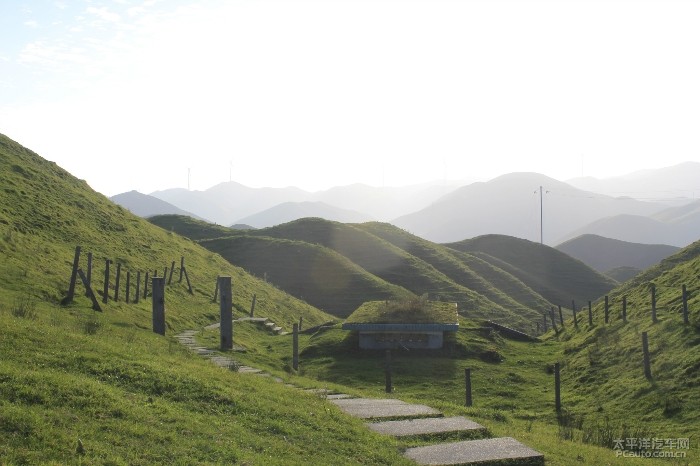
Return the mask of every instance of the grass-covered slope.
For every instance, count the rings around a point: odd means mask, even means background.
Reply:
[[[281,289],[308,302],[318,308],[338,317],[346,317],[366,300],[407,299],[414,295],[410,291],[387,282],[361,268],[345,257],[330,249],[319,245],[298,241],[260,236],[241,235],[201,241],[202,246],[216,252],[234,264],[242,267],[248,271],[273,283]]]
[[[269,379],[244,376],[220,369],[181,348],[171,335],[183,329],[198,328],[218,320],[219,304],[211,302],[217,275],[232,275],[234,314],[237,318],[248,311],[253,294],[257,295],[256,315],[266,315],[288,330],[301,316],[308,327],[328,321],[332,317],[248,274],[190,240],[157,227],[118,207],[64,170],[0,134],[0,360],[0,464],[327,464],[332,462],[394,464],[403,462],[393,441],[369,433],[366,428],[314,396],[300,394]],[[176,273],[166,292],[166,337],[151,332],[151,298],[125,303],[126,272],[161,270],[184,255],[193,295]],[[82,245],[81,268],[86,269],[86,253],[94,254],[93,286],[101,291],[105,258],[113,260],[109,303],[101,303],[104,312],[93,312],[80,284],[72,304],[60,305],[67,291],[75,247]],[[116,263],[121,264],[122,277],[119,301],[113,300]],[[265,352],[255,337],[245,342],[251,352]],[[286,402],[293,395],[297,403]]]
[[[451,248],[465,252],[473,253],[512,274],[548,301],[557,305],[568,306],[573,300],[580,305],[590,300],[594,300],[602,296],[616,285],[615,281],[599,273],[577,260],[553,248],[529,241],[504,235],[486,235],[446,245]]]
[[[609,323],[605,324],[604,300],[597,302],[593,309],[594,323],[589,327],[587,316],[581,316],[578,330],[570,324],[555,338],[563,342],[563,379],[571,391],[569,405],[573,412],[591,422],[605,423],[607,419],[618,419],[639,430],[647,436],[660,437],[691,437],[691,447],[697,451],[700,432],[700,347],[700,243],[695,243],[635,277],[609,293]],[[651,364],[651,380],[645,377],[643,367],[642,332],[647,332]],[[683,285],[687,287],[688,325],[683,322]],[[652,321],[652,285],[656,291],[657,322]],[[626,323],[622,315],[623,297],[626,301]]]
[[[370,222],[356,226],[373,234],[400,248],[431,265],[457,283],[481,294],[500,305],[513,310],[525,308],[534,309],[546,309],[549,304],[546,300],[513,276],[474,256],[425,240],[387,223]]]
[[[177,215],[169,214],[167,215],[157,215],[149,217],[148,221],[166,230],[191,239],[195,241],[216,238],[232,234],[233,228],[211,223],[183,215]]]
[[[504,272],[499,276],[520,293],[519,298],[527,295],[526,303],[519,302],[498,291],[494,285],[479,277],[463,263],[458,252],[442,247],[409,248],[410,244],[398,242],[394,244],[383,237],[365,224],[343,224],[315,218],[307,218],[265,229],[235,233],[236,237],[277,238],[295,242],[296,248],[290,242],[284,254],[276,243],[269,247],[257,247],[254,255],[243,247],[233,237],[201,243],[213,250],[223,254],[235,264],[243,266],[249,270],[267,271],[273,283],[277,283],[270,273],[279,269],[278,277],[296,270],[298,276],[284,279],[298,281],[300,285],[293,289],[284,284],[279,286],[297,295],[300,286],[304,287],[304,299],[312,303],[319,302],[314,288],[318,282],[307,264],[313,264],[320,251],[315,247],[321,247],[343,257],[370,274],[378,278],[381,283],[388,283],[418,295],[428,294],[432,298],[457,302],[461,312],[471,316],[487,318],[530,332],[541,317],[534,308],[547,303],[533,292],[527,293],[520,282]],[[376,291],[336,287],[336,301],[343,301],[343,293],[355,295],[347,302],[353,304],[344,311],[345,316],[366,300],[377,299]],[[333,262],[325,261],[328,276],[347,275],[345,271],[331,270],[330,266],[340,264],[337,260]],[[239,246],[229,246],[239,257],[227,251],[226,241],[237,242]],[[426,259],[412,254],[409,249],[419,253],[427,250]],[[497,275],[491,266],[491,275]],[[330,312],[334,308],[322,307]],[[263,263],[267,270],[260,270]],[[413,244],[421,244],[417,238]],[[484,269],[485,262],[479,261]]]

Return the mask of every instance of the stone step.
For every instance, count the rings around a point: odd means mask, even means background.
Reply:
[[[471,432],[485,432],[485,427],[462,416],[456,417],[445,417],[404,420],[387,421],[367,424],[370,429],[381,434],[390,435],[397,437],[418,436],[422,435],[445,434],[470,431]]]
[[[477,463],[486,465],[490,462],[496,462],[508,460],[528,460],[528,464],[544,464],[544,456],[538,452],[509,437],[478,440],[473,440],[410,448],[406,450],[405,456],[419,464],[428,465],[457,465]]]
[[[262,370],[255,368],[247,366],[240,366],[238,370],[238,372],[242,373],[246,373],[255,374],[263,372]]]
[[[425,405],[411,404],[395,399],[348,398],[342,399],[329,400],[343,411],[350,415],[364,419],[397,418],[415,418],[431,416],[439,417],[442,416],[441,412]]]

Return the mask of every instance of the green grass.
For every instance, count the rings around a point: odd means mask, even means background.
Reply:
[[[448,337],[443,351],[393,351],[394,393],[384,394],[383,351],[359,351],[357,336],[336,326],[313,328],[333,317],[236,267],[192,241],[136,217],[97,194],[83,182],[0,135],[0,429],[0,464],[407,464],[399,452],[421,440],[400,441],[371,433],[361,421],[345,415],[321,397],[290,388],[269,378],[245,375],[222,369],[184,349],[172,336],[185,329],[198,329],[219,319],[219,304],[212,301],[216,276],[232,275],[234,316],[247,315],[253,295],[257,296],[256,315],[265,315],[288,330],[302,317],[307,330],[300,335],[301,361],[299,372],[291,368],[292,335],[277,336],[252,323],[234,324],[234,341],[246,351],[230,353],[238,362],[262,368],[297,386],[333,389],[360,396],[395,397],[432,406],[449,415],[466,415],[486,426],[492,435],[511,436],[544,453],[548,465],[599,464],[697,464],[700,433],[700,361],[700,246],[695,244],[610,292],[611,322],[604,325],[602,302],[593,303],[594,325],[589,326],[584,312],[576,329],[569,318],[560,333],[549,332],[539,344],[509,340],[476,320],[460,318],[460,331]],[[60,305],[66,295],[75,246],[82,245],[81,267],[86,268],[85,254],[94,253],[94,287],[100,291],[105,258],[122,264],[122,272],[160,270],[183,257],[195,292],[191,295],[176,274],[166,291],[166,337],[152,333],[150,297],[136,304],[114,299],[114,265],[109,300],[102,313],[93,312],[80,284],[72,304]],[[691,447],[686,461],[615,458],[609,439],[616,436],[689,437]],[[561,361],[564,416],[554,414],[552,363]],[[641,334],[649,332],[653,380],[645,379],[641,367]],[[475,406],[464,408],[464,370],[471,367]],[[680,290],[684,283],[689,291],[690,325],[682,324]],[[650,284],[656,284],[659,322],[650,322]],[[218,347],[217,331],[202,331],[197,337],[204,346]],[[628,299],[628,323],[619,318],[622,296]]]
[[[164,338],[125,322],[111,314],[101,314],[78,307],[63,308],[38,305],[38,318],[30,319],[13,317],[8,310],[0,310],[3,333],[0,344],[0,459],[3,464],[327,464],[404,464],[392,439],[371,434],[361,423],[345,416],[324,400],[261,377],[239,374],[219,368],[186,350],[171,338]],[[101,323],[96,331],[86,331],[85,322],[94,319]]]
[[[457,309],[454,303],[428,301],[424,299],[414,298],[406,301],[373,301],[365,303],[346,319],[346,323],[429,323],[452,324],[457,323],[458,318]]]

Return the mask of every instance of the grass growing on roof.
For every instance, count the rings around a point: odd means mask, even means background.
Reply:
[[[452,303],[429,301],[423,298],[413,298],[408,300],[398,301],[374,301],[366,302],[348,317],[345,323],[410,323],[414,324],[425,323],[453,324],[458,321],[457,310],[456,306]]]

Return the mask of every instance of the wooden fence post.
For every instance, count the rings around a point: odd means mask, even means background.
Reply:
[[[88,284],[91,288],[92,282],[92,269],[93,265],[92,263],[93,259],[93,255],[92,252],[88,252],[87,257],[87,262],[86,279]],[[86,288],[86,296],[88,296],[89,298],[87,287]]]
[[[103,303],[107,303],[109,298],[109,290],[110,270],[110,266],[111,260],[107,259],[106,258],[105,265],[104,290],[103,295]]]
[[[644,368],[644,372],[645,376],[650,381],[652,377],[650,365],[650,360],[648,344],[648,336],[647,332],[642,332],[642,343]]]
[[[149,271],[146,271],[145,276],[144,283],[144,287],[143,298],[146,299],[147,299],[148,295],[148,291],[149,275]]]
[[[181,283],[183,278],[183,273],[185,266],[184,264],[185,260],[184,256],[181,256],[180,269],[179,277],[179,281],[177,282]]]
[[[688,298],[686,284],[682,285],[682,290],[683,312],[683,316],[684,324],[689,324],[688,305]]]
[[[131,279],[130,270],[127,271],[126,280],[125,300],[128,305],[130,302],[130,284],[131,286],[130,279]]]
[[[250,316],[251,318],[254,317],[254,313],[256,304],[256,298],[257,298],[256,294],[254,294],[252,299],[250,312]]]
[[[657,320],[656,299],[656,290],[655,285],[651,285],[651,306],[652,322],[655,323],[659,320]]]
[[[577,315],[576,310],[575,302],[576,301],[572,300],[572,307],[573,313],[574,327],[578,329]]]
[[[472,406],[472,395],[471,372],[471,368],[465,368],[465,406],[470,407]]]
[[[556,325],[556,322],[553,308],[550,308],[550,316],[552,327],[557,335],[559,332],[559,330]]]
[[[102,312],[102,310],[95,295],[89,282],[87,277],[80,267],[77,272],[86,289],[86,293],[91,300],[93,305],[92,309],[96,311]]]
[[[623,295],[622,312],[623,322],[627,323],[627,297]]]
[[[169,286],[172,282],[172,278],[175,266],[175,261],[172,261],[171,268],[170,267],[170,272],[168,280],[168,284]]]
[[[543,312],[543,323],[544,333],[546,333],[548,329],[547,326],[547,317],[546,313]]]
[[[136,289],[134,303],[137,304],[139,303],[140,295],[141,271],[140,273],[140,269],[138,272],[137,270],[136,285]]]
[[[220,346],[222,350],[232,349],[233,345],[233,333],[232,310],[232,301],[231,280],[231,276],[220,276],[218,279],[219,284],[220,306]]]
[[[114,300],[116,303],[119,299],[120,278],[121,272],[121,263],[118,262],[117,265],[115,283],[115,289]]]
[[[561,413],[561,398],[560,381],[560,363],[558,362],[554,364],[555,386],[555,408],[557,413]]]
[[[152,293],[153,297],[152,302],[153,326],[153,332],[161,335],[165,335],[166,326],[165,323],[165,277],[153,277],[152,282]]]
[[[216,282],[215,289],[212,302],[217,302],[219,291],[219,280],[220,276],[217,276]]]
[[[72,268],[67,297],[64,301],[66,304],[72,302],[75,292],[75,288],[78,275],[79,262],[80,258],[81,248],[78,244],[75,249],[74,259],[73,263]]]
[[[589,326],[593,327],[593,320],[592,307],[592,303],[589,299],[588,304],[588,316]]]
[[[605,318],[605,322],[606,324],[609,323],[609,298],[606,294],[605,298],[604,309]]]
[[[558,305],[558,310],[560,321],[561,327],[564,328],[564,321],[563,316],[562,309],[561,305]]]
[[[300,333],[302,331],[303,321],[303,316],[300,316],[299,321],[299,329]]]
[[[188,288],[188,292],[191,294],[193,294],[193,290],[191,284],[186,267],[182,269],[182,271],[184,274]]]
[[[299,362],[299,352],[298,337],[299,329],[298,324],[294,323],[293,326],[293,368],[296,372],[298,370]]]

